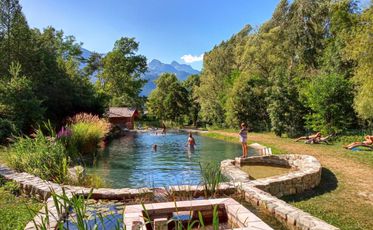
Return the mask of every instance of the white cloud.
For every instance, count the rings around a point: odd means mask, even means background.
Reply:
[[[194,56],[189,54],[187,55],[183,55],[181,58],[184,62],[189,63],[198,62],[203,60],[203,54],[202,54],[198,56]]]

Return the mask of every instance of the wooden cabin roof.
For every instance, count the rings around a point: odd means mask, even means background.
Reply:
[[[106,114],[109,118],[120,117],[131,117],[139,115],[137,109],[133,108],[123,107],[110,107]]]

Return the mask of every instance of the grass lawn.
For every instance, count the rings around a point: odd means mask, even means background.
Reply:
[[[17,197],[7,191],[2,187],[0,187],[0,230],[6,230],[23,229],[27,223],[33,219],[33,217],[28,209],[30,209],[34,211],[38,211],[42,208],[42,204],[36,200],[21,196]]]
[[[298,195],[283,197],[282,199],[299,208],[333,225],[342,229],[373,229],[373,151],[363,151],[359,152],[342,149],[342,143],[338,143],[330,145],[321,144],[307,145],[301,142],[295,142],[289,138],[281,138],[277,137],[271,133],[249,133],[248,138],[250,143],[255,142],[271,147],[274,154],[291,153],[302,154],[306,154],[314,156],[320,161],[323,167],[321,184],[317,188]],[[237,132],[216,130],[202,135],[233,142],[238,142]]]

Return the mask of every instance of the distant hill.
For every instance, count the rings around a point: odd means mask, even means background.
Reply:
[[[145,96],[149,95],[150,92],[156,88],[154,81],[155,80],[163,73],[172,73],[176,74],[177,78],[182,81],[187,79],[188,76],[193,74],[197,74],[201,73],[199,71],[194,69],[189,65],[183,64],[179,64],[178,62],[174,61],[170,64],[166,64],[161,62],[161,61],[154,59],[148,64],[148,71],[144,74],[143,78],[147,80],[149,80],[148,81],[144,87],[142,92],[141,94]]]
[[[166,64],[154,58],[148,65],[148,71],[143,75],[143,79],[148,80],[143,89],[141,95],[147,96],[156,87],[154,81],[163,73],[172,73],[176,74],[177,78],[180,80],[186,80],[189,75],[201,73],[197,70],[193,69],[190,65],[183,64],[177,63],[179,62],[174,61],[170,64]],[[82,57],[87,60],[91,56],[92,52],[86,49],[82,48]],[[95,73],[90,80],[94,83],[97,79]],[[81,63],[80,66],[81,69],[87,65],[85,63]]]

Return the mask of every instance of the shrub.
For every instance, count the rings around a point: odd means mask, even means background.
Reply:
[[[56,141],[53,137],[49,137],[43,134],[43,133],[39,128],[33,136],[33,138],[27,137],[17,137],[15,142],[9,152],[7,158],[8,165],[19,171],[27,172],[34,175],[38,176],[43,179],[50,180],[60,183],[64,182],[66,179],[68,165],[69,161],[66,155],[66,151],[64,145],[60,141]]]
[[[21,192],[20,189],[20,185],[17,183],[13,181],[9,181],[5,183],[3,187],[4,187],[4,189],[8,191],[12,194],[16,196],[19,196]]]
[[[350,126],[355,119],[352,107],[351,108],[353,97],[353,91],[349,82],[343,76],[335,74],[321,74],[321,75],[314,77],[311,82],[306,85],[301,92],[305,103],[312,111],[305,116],[306,120],[306,125],[309,129],[320,131],[325,134],[341,132]]]
[[[6,183],[6,179],[2,176],[0,174],[0,187],[4,185]]]
[[[7,138],[11,136],[11,134],[15,132],[15,126],[10,120],[6,119],[0,118],[0,144],[5,143]]]
[[[82,113],[78,114],[71,118],[69,120],[71,132],[71,136],[68,142],[68,151],[76,151],[82,154],[87,154],[95,152],[98,144],[108,134],[110,130],[110,124],[105,120],[90,114]]]

